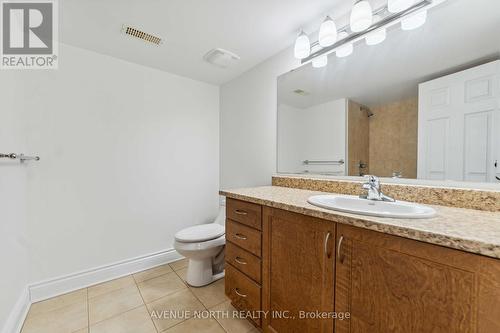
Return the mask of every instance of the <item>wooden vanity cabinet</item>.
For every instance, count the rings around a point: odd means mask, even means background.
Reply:
[[[500,333],[500,260],[404,238],[324,220],[282,210],[228,199],[226,271],[226,293],[238,310],[265,311],[267,315],[253,319],[253,323],[265,332],[294,333],[312,332],[337,333]],[[334,319],[334,310],[337,316],[345,315],[345,320]],[[317,314],[326,315],[331,317],[319,318]]]
[[[333,318],[321,319],[316,318],[316,311],[332,313],[334,309],[334,272],[335,224],[327,221],[268,207],[263,207],[263,266],[262,301],[263,311],[268,311],[268,315],[263,319],[263,325],[264,332],[329,332],[333,332]],[[301,318],[301,310],[311,318]]]
[[[489,333],[500,332],[500,264],[498,260],[451,249],[359,228],[338,224],[337,229],[337,246],[335,294],[335,311],[340,312],[350,312],[350,320],[336,320],[335,325],[335,333],[375,333],[398,332],[404,333],[443,332],[457,333],[474,332]]]

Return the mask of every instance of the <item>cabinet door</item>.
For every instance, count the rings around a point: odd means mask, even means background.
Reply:
[[[318,313],[329,315],[333,313],[334,293],[334,267],[335,223],[281,210],[264,207],[263,234],[263,311],[269,311],[263,321],[263,328],[265,332],[281,332],[285,333],[302,332],[333,332],[333,321],[332,317],[324,319],[318,318]],[[301,318],[301,314],[307,314],[310,318]]]
[[[337,312],[350,312],[350,320],[335,321],[336,333],[353,332],[385,333],[390,332],[412,333],[431,332],[500,332],[500,261],[460,251],[367,230],[338,224],[337,241],[335,308]]]

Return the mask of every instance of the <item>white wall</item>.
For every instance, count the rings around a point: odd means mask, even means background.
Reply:
[[[302,109],[285,104],[278,104],[277,133],[277,168],[280,172],[299,173],[304,171],[304,167],[301,159],[303,156],[303,146],[304,142],[302,140],[302,122],[304,109]]]
[[[22,119],[26,136],[26,152],[39,154],[41,159],[23,170],[27,177],[27,211],[30,264],[30,281],[35,282],[163,250],[173,248],[173,234],[181,228],[198,223],[209,222],[218,213],[219,165],[219,91],[217,87],[80,49],[61,45],[59,70],[1,73],[0,82],[4,85],[16,84],[23,88],[22,99],[13,100],[14,96],[2,94],[2,104],[7,100],[17,120]],[[22,149],[8,145],[3,150]]]
[[[346,160],[346,121],[347,103],[346,99],[340,99],[302,109],[280,104],[278,110],[278,172],[293,173],[301,173],[305,171],[320,173],[329,173],[337,175],[345,175],[345,165],[302,165],[303,160]]]
[[[288,49],[269,59],[237,78],[221,86],[220,95],[220,145],[221,149],[220,176],[222,189],[270,184],[272,174],[276,172],[276,138],[277,92],[277,77],[282,74],[296,67],[299,63],[293,57],[292,49]]]
[[[13,309],[16,302],[21,299],[28,282],[28,254],[26,208],[26,175],[31,167],[27,165],[21,165],[15,161],[0,159],[0,268],[0,331]],[[10,72],[3,71],[0,75],[0,98],[1,102],[0,113],[0,153],[7,153],[24,151],[26,145],[22,120],[18,117],[16,105],[20,104],[22,93],[22,84],[11,81],[12,76]]]

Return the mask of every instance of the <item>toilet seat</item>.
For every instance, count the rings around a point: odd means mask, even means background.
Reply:
[[[174,248],[179,251],[201,251],[225,245],[226,242],[225,235],[223,235],[219,237],[211,240],[200,242],[190,242],[192,243],[181,242],[176,240],[174,244]]]
[[[221,225],[214,223],[206,224],[198,225],[186,228],[180,231],[175,234],[175,241],[183,243],[195,243],[208,241],[216,239],[224,235],[225,233],[225,228]]]

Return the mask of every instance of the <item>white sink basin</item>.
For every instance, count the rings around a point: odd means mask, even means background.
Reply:
[[[404,201],[388,202],[368,200],[360,198],[356,196],[338,195],[318,195],[309,197],[308,202],[313,205],[324,208],[339,211],[363,215],[383,217],[398,218],[415,219],[430,218],[435,216],[436,212],[433,208],[426,206]]]

